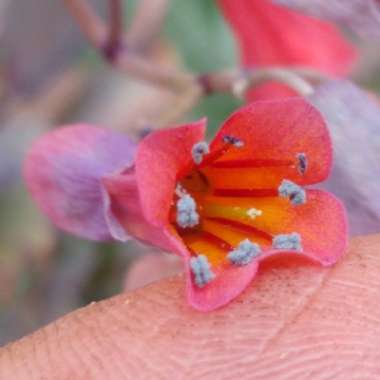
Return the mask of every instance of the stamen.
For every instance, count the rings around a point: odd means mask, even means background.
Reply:
[[[220,237],[216,235],[215,234],[205,230],[200,231],[196,230],[182,230],[180,235],[186,239],[190,239],[189,238],[193,241],[199,241],[201,240],[211,244],[215,246],[224,251],[229,251],[233,249],[233,247],[226,241]]]
[[[227,197],[277,197],[278,195],[278,191],[274,189],[215,189],[213,193],[214,196]]]
[[[264,211],[253,208],[249,208],[251,209],[248,209],[246,213],[247,213],[247,214],[251,219],[255,219],[258,216],[260,216],[264,213],[262,212]]]
[[[201,163],[199,167],[203,168],[210,165],[227,153],[229,149],[233,146],[237,148],[241,148],[244,144],[245,143],[241,140],[235,137],[229,136],[224,136],[222,139],[224,143],[224,145],[208,154],[207,155]]]
[[[255,257],[259,256],[261,250],[259,245],[255,243],[252,243],[249,239],[245,239],[239,243],[238,247],[231,251],[227,256],[231,263],[240,266],[249,264]]]
[[[195,277],[194,280],[196,285],[201,288],[208,284],[214,277],[215,279],[215,275],[211,270],[211,268],[207,258],[205,255],[200,254],[196,257],[192,257],[190,260],[190,266],[193,273]]]
[[[290,180],[283,180],[281,184],[278,189],[278,192],[279,196],[284,197],[289,197],[290,200],[293,205],[298,205],[306,203],[306,193],[304,189]]]
[[[202,162],[203,158],[203,156],[209,153],[210,152],[208,143],[204,141],[200,142],[199,142],[193,145],[192,150],[192,157],[195,163],[198,165]]]
[[[228,152],[228,151],[231,147],[231,144],[225,143],[224,145],[208,154],[201,163],[200,168],[203,168],[210,165],[212,163],[221,157]]]
[[[293,232],[294,233],[286,234],[281,234],[277,235],[273,238],[272,245],[274,248],[278,249],[291,250],[302,251],[301,237],[299,233]]]
[[[217,217],[206,217],[206,219],[223,225],[231,227],[239,231],[244,233],[253,234],[257,236],[267,240],[272,241],[272,235],[264,231],[250,225],[239,222],[234,220]]]
[[[233,169],[234,168],[238,169],[245,168],[250,168],[273,167],[280,167],[284,166],[285,167],[294,165],[294,161],[288,160],[264,159],[236,159],[234,160],[227,160],[215,162],[210,165],[214,168],[229,168]]]
[[[298,153],[297,156],[298,163],[297,168],[300,174],[303,175],[304,175],[306,171],[308,166],[308,162],[307,157],[305,153]]]
[[[194,227],[199,223],[199,215],[196,210],[196,203],[192,197],[188,194],[182,194],[177,202],[177,213],[176,220],[178,225],[183,228]]]
[[[227,250],[228,251],[233,249],[233,247],[227,242],[221,238],[207,231],[202,231],[202,238],[211,243],[215,245],[223,250]]]
[[[226,136],[223,136],[223,142],[230,144],[238,148],[244,146],[244,142],[240,139],[236,137],[228,135],[224,135]]]

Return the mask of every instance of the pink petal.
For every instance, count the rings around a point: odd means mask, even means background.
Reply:
[[[332,149],[329,134],[323,119],[317,110],[303,99],[299,98],[291,98],[278,100],[255,102],[235,112],[224,124],[211,144],[211,149],[216,149],[223,144],[223,136],[228,135],[239,138],[245,145],[236,151],[234,158],[245,159],[262,159],[295,160],[298,153],[305,153],[308,162],[306,172],[302,175],[295,167],[285,166],[276,170],[267,167],[266,171],[271,173],[271,184],[279,184],[283,178],[292,180],[299,184],[310,184],[320,182],[328,176],[330,170],[332,158]]]
[[[308,98],[324,116],[328,123],[335,149],[333,174],[326,183],[326,188],[338,195],[346,204],[350,221],[351,233],[357,234],[374,233],[379,231],[380,221],[380,181],[379,177],[380,169],[380,102],[375,98],[370,97],[367,93],[348,81],[341,81],[337,80],[324,83],[316,87],[315,93]]]
[[[186,288],[187,298],[190,305],[196,309],[203,312],[212,311],[225,305],[242,293],[251,282],[257,273],[258,263],[254,262],[245,266],[233,266],[227,263],[216,268],[212,268],[215,278],[208,284],[202,288],[194,284],[193,275],[190,268],[190,253],[180,239],[170,233],[170,237],[178,253],[180,253],[184,260],[187,281]]]
[[[191,271],[187,262],[186,269],[187,280],[186,289],[188,301],[191,306],[200,311],[206,312],[211,311],[226,305],[242,293],[253,280],[258,270],[258,262],[251,262],[250,264],[243,266],[235,266],[229,265],[214,272],[216,276],[209,284],[202,288],[197,287],[193,281]]]
[[[356,54],[353,48],[343,37],[337,29],[331,24],[308,17],[275,4],[268,0],[220,0],[219,2],[226,18],[230,22],[239,42],[242,53],[242,62],[244,66],[257,66],[280,65],[285,66],[294,65],[310,67],[334,75],[344,75],[349,72],[355,59]]]
[[[345,252],[348,242],[348,229],[345,209],[341,201],[331,194],[321,190],[307,190],[307,201],[305,204],[291,207],[288,216],[278,225],[270,231],[273,234],[285,234],[295,232],[300,233],[303,251],[296,254],[301,255],[327,266],[334,264]],[[280,254],[286,252],[281,250],[277,252],[269,250],[261,257],[264,259],[275,254]]]
[[[260,263],[274,257],[290,261],[304,259],[327,266],[334,264],[344,254],[347,247],[347,224],[345,210],[341,202],[329,193],[318,190],[309,190],[307,194],[308,203],[292,208],[287,218],[281,221],[270,231],[272,234],[297,232],[301,235],[303,252],[270,249],[263,252],[259,259],[245,266],[234,266],[226,262],[216,267],[211,267],[216,277],[201,289],[195,284],[189,262],[191,255],[179,237],[168,231],[168,238],[172,241],[173,247],[184,259],[187,276],[187,296],[190,305],[201,311],[210,311],[225,305],[238,296],[251,283],[257,272]]]
[[[285,6],[311,16],[338,23],[344,27],[349,29],[363,37],[371,37],[380,38],[380,2],[376,0],[327,0],[275,0],[274,2]]]
[[[138,185],[134,168],[132,168],[126,171],[103,177],[102,182],[106,190],[110,200],[109,205],[109,212],[118,222],[127,233],[144,242],[161,248],[166,251],[176,252],[176,248],[172,245],[172,239],[168,237],[168,219],[166,224],[161,226],[156,226],[147,221],[143,212],[141,203],[141,199],[143,192],[139,192]]]
[[[35,142],[27,156],[24,169],[24,173],[27,186],[33,197],[43,212],[59,227],[66,231],[85,238],[96,240],[108,240],[116,234],[118,238],[126,239],[127,237],[110,214],[108,218],[111,224],[107,223],[105,216],[108,200],[100,180],[102,176],[126,166],[130,165],[134,157],[135,145],[128,137],[114,131],[98,128],[83,124],[78,124],[57,129],[43,136]]]
[[[177,181],[178,175],[186,169],[192,163],[191,150],[194,144],[204,139],[206,120],[202,119],[200,121],[175,128],[152,132],[139,145],[136,156],[136,177],[138,184],[142,208],[147,221],[157,226],[163,225],[168,222],[168,215]]]

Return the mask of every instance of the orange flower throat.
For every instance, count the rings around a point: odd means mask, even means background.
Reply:
[[[305,156],[300,154],[292,160],[260,159],[246,159],[237,155],[243,143],[234,138],[228,137],[220,148],[210,153],[205,143],[196,150],[198,143],[193,149],[193,158],[196,163],[180,177],[171,210],[171,220],[178,234],[183,240],[194,258],[205,256],[210,267],[216,267],[222,264],[231,264],[244,265],[260,253],[261,247],[268,248],[275,243],[276,236],[285,226],[290,207],[305,200],[305,191],[290,181],[285,181],[279,186],[278,180],[271,179],[271,174],[285,167],[289,167],[305,172],[307,163]],[[286,241],[297,241],[293,248],[300,250],[300,240],[289,235],[278,235],[276,239],[286,236]],[[251,256],[244,255],[244,250],[248,252],[251,246]],[[271,186],[263,187],[268,182]],[[233,260],[234,256],[242,259]],[[202,283],[198,286],[206,285]]]

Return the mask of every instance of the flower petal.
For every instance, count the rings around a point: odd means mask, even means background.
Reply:
[[[206,123],[206,118],[200,121],[175,128],[153,132],[143,139],[138,148],[136,156],[136,178],[140,192],[142,208],[147,221],[157,226],[166,224],[168,221],[168,215],[177,181],[178,175],[186,169],[192,162],[191,150],[194,144],[203,141]]]
[[[273,257],[284,257],[285,260],[304,259],[327,266],[334,264],[344,253],[347,246],[347,225],[345,211],[342,203],[329,193],[318,190],[307,191],[308,203],[298,206],[290,206],[284,210],[280,216],[274,204],[274,214],[268,213],[268,218],[257,224],[259,228],[263,225],[267,232],[273,235],[296,232],[300,234],[303,251],[274,249],[265,243],[261,245],[263,252],[257,259],[244,266],[233,266],[225,260],[213,260],[213,257],[208,257],[214,277],[207,285],[200,287],[195,284],[194,277],[190,265],[191,254],[181,240],[172,233],[170,237],[174,248],[184,258],[187,276],[187,295],[190,305],[201,311],[210,311],[225,305],[239,295],[250,283],[254,278],[257,272],[259,263]],[[278,210],[282,209],[284,200],[278,199]],[[195,252],[195,253],[209,256],[209,252]],[[262,215],[266,215],[266,209]]]
[[[126,239],[115,220],[109,214],[108,223],[105,216],[108,200],[100,180],[103,175],[108,174],[123,167],[130,165],[134,157],[135,145],[127,136],[116,132],[83,124],[79,124],[60,128],[41,137],[32,147],[26,159],[24,173],[28,189],[44,213],[48,215],[55,224],[64,230],[89,239],[98,240],[105,240],[113,237],[113,230],[118,229],[117,237]]]
[[[286,215],[278,219],[276,223],[271,223],[267,230],[274,235],[281,234],[287,234],[295,232],[301,236],[302,252],[297,253],[303,255],[319,262],[323,265],[333,265],[344,253],[348,243],[347,238],[347,222],[345,209],[342,203],[330,193],[320,190],[307,190],[307,202],[303,205],[290,207],[286,209]],[[263,258],[270,256],[274,253],[269,250]]]
[[[204,209],[204,219],[203,228],[224,240],[232,246],[236,246],[238,242],[247,238],[261,246],[263,252],[271,252],[273,244],[273,237],[284,234],[298,233],[301,238],[301,245],[305,254],[317,261],[327,264],[336,261],[343,253],[346,240],[347,226],[345,210],[341,202],[332,195],[326,192],[318,190],[306,190],[307,203],[300,205],[292,205],[290,201],[281,197],[231,198],[216,199],[218,197],[209,197],[208,202]],[[255,218],[248,217],[247,212],[251,207],[258,212]],[[207,252],[211,262],[218,263],[214,256]],[[223,253],[217,252],[218,257],[224,258]]]
[[[177,253],[167,232],[168,226],[154,226],[146,220],[141,207],[141,200],[136,179],[136,174],[133,167],[125,171],[102,177],[102,182],[106,190],[110,200],[109,205],[109,211],[127,233],[140,240],[152,245],[159,247],[164,250]]]
[[[177,250],[184,259],[185,268],[187,280],[186,291],[189,304],[196,309],[203,312],[212,311],[225,305],[242,293],[251,282],[257,273],[258,263],[254,261],[247,265],[243,266],[234,266],[228,263],[225,263],[216,267],[212,266],[212,270],[216,277],[204,287],[198,287],[194,282],[194,277],[190,267],[190,253],[180,239],[171,234],[171,238]]]
[[[320,182],[328,176],[332,159],[332,149],[329,134],[322,117],[316,109],[300,97],[279,100],[255,102],[235,112],[224,124],[211,144],[211,150],[216,150],[222,146],[224,136],[232,136],[241,140],[244,145],[238,149],[231,149],[219,160],[263,160],[262,167],[226,169],[221,168],[210,170],[209,176],[211,181],[216,187],[223,186],[230,188],[248,187],[277,188],[284,178],[294,181],[299,184],[308,184]],[[307,167],[303,174],[297,167],[297,157],[303,153],[307,160]],[[290,163],[282,165],[270,164],[271,160]]]
[[[239,40],[242,53],[242,62],[244,66],[294,65],[310,67],[334,75],[343,76],[349,72],[356,56],[354,49],[343,37],[337,28],[333,25],[295,12],[266,0],[219,0],[220,4],[225,16],[230,23]]]
[[[380,113],[379,100],[347,81],[337,81],[326,82],[316,87],[315,93],[308,98],[312,103],[324,116],[328,123],[335,149],[335,156],[333,174],[326,183],[326,189],[331,190],[343,200],[346,204],[350,220],[351,233],[357,234],[374,233],[379,230],[380,220],[380,203],[379,199],[380,187],[379,172],[380,174]]]
[[[380,38],[380,3],[376,0],[331,0],[327,2],[324,0],[275,0],[275,3],[281,4],[298,11],[302,12],[311,16],[327,20],[338,23],[363,37]]]
[[[252,281],[257,273],[258,263],[253,260],[250,264],[243,266],[236,266],[229,264],[220,268],[215,273],[216,277],[208,284],[205,287],[201,288],[194,284],[193,276],[187,263],[186,267],[187,283],[186,288],[187,296],[189,304],[197,310],[205,312],[214,310],[227,304],[243,292]]]

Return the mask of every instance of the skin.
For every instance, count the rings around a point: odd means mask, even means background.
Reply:
[[[329,379],[372,380],[380,377],[380,235],[352,239],[347,256],[332,268],[326,269],[303,262],[287,264],[278,260],[261,266],[259,275],[243,295],[224,308],[205,314],[192,310],[186,303],[184,296],[184,279],[179,275],[165,279],[138,290],[129,292],[73,312],[33,334],[3,348],[0,352],[0,379],[22,380],[49,379],[59,380],[110,379],[206,379],[325,380]]]

